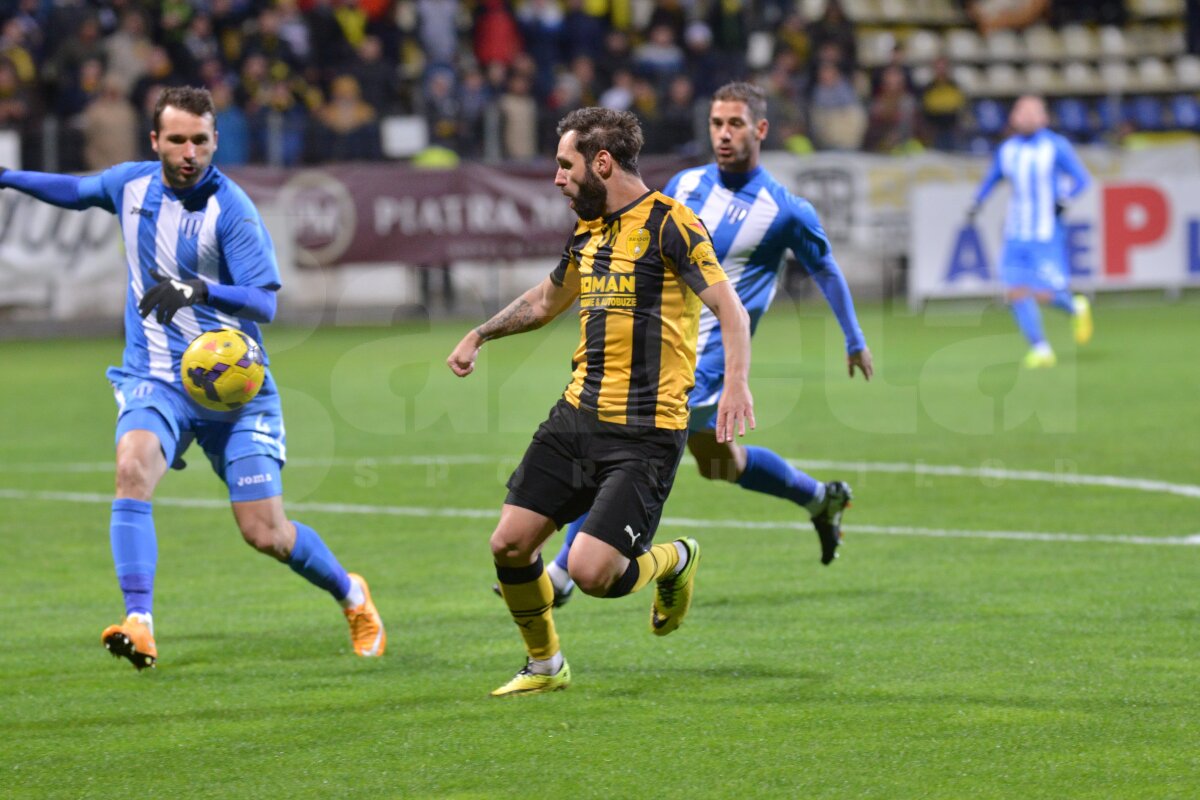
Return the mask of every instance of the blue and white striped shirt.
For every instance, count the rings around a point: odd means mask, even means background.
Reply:
[[[679,200],[696,212],[708,229],[720,264],[749,314],[752,334],[776,294],[779,272],[788,249],[817,282],[838,319],[844,333],[848,353],[860,352],[866,345],[846,282],[832,255],[831,245],[811,203],[791,194],[761,166],[746,173],[724,173],[714,163],[677,173],[668,183],[663,192]],[[697,349],[696,387],[691,397],[693,406],[710,404],[720,392],[724,370],[724,352],[718,320],[706,306],[701,311]]]
[[[1059,234],[1056,203],[1074,198],[1088,187],[1091,178],[1068,141],[1062,136],[1044,128],[1029,136],[1017,135],[1008,139],[998,148],[989,170],[977,192],[975,205],[979,206],[1000,180],[1007,179],[1012,187],[1004,231],[1005,239],[1023,242],[1050,242]]]
[[[163,182],[160,161],[121,163],[97,175],[80,178],[78,190],[80,205],[101,207],[115,214],[122,228],[129,278],[125,311],[126,341],[122,371],[174,383],[178,381],[181,355],[190,341],[203,331],[221,327],[243,330],[262,345],[262,336],[255,322],[220,311],[211,305],[196,305],[179,309],[170,325],[158,324],[153,313],[142,319],[137,306],[147,288],[154,285],[151,269],[180,280],[202,279],[210,283],[276,290],[282,285],[273,245],[258,211],[244,191],[213,166],[193,188],[178,194]]]

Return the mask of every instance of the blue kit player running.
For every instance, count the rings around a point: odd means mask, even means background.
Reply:
[[[167,88],[156,105],[150,140],[159,161],[119,164],[95,176],[82,177],[12,170],[0,172],[0,186],[15,189],[57,206],[71,209],[102,208],[116,215],[122,228],[129,277],[125,313],[126,342],[122,365],[108,370],[118,406],[116,433],[116,495],[111,507],[110,536],[118,583],[124,595],[126,618],[102,632],[102,643],[113,655],[127,658],[140,670],[157,664],[152,608],[157,549],[151,496],[170,465],[182,469],[181,455],[193,440],[200,445],[218,476],[227,484],[236,521],[247,544],[285,563],[314,585],[329,592],[340,604],[349,623],[354,650],[360,656],[382,656],[386,642],[384,628],[362,577],[346,572],[315,530],[286,517],[281,498],[281,467],[285,459],[285,433],[277,389],[268,369],[261,392],[249,403],[235,412],[211,412],[191,402],[180,383],[180,358],[188,343],[203,330],[237,328],[262,345],[258,324],[273,320],[280,277],[274,249],[259,213],[241,188],[210,164],[217,144],[212,98],[206,89]]]
[[[1016,134],[1002,143],[967,215],[972,223],[982,203],[1000,180],[1006,179],[1012,188],[1005,225],[1001,275],[1006,297],[1019,328],[1032,347],[1022,362],[1029,368],[1053,367],[1057,360],[1044,335],[1039,302],[1049,302],[1072,317],[1075,342],[1082,345],[1091,339],[1093,328],[1090,305],[1083,295],[1072,296],[1068,288],[1065,233],[1061,218],[1066,204],[1085,190],[1090,182],[1087,171],[1066,139],[1047,129],[1048,119],[1043,99],[1035,96],[1023,96],[1014,104],[1009,123]]]
[[[768,129],[765,94],[759,87],[745,83],[730,83],[713,93],[708,127],[717,163],[681,172],[671,179],[663,191],[694,210],[708,228],[719,260],[749,314],[752,333],[774,297],[786,251],[790,250],[820,287],[844,332],[850,378],[859,370],[868,381],[873,373],[872,357],[856,318],[852,297],[831,252],[831,246],[811,204],[791,194],[759,165],[760,148]],[[715,416],[724,385],[724,349],[720,324],[711,311],[701,309],[695,384],[689,395],[690,418],[687,443],[703,478],[725,480],[750,490],[784,498],[808,509],[820,540],[822,564],[831,564],[841,539],[841,517],[851,498],[850,486],[840,481],[824,483],[798,470],[769,448],[741,445],[734,441],[719,442],[714,434]],[[568,550],[583,522],[582,518],[569,526],[565,544],[548,570],[556,589],[556,604],[565,602],[573,588],[566,570]]]

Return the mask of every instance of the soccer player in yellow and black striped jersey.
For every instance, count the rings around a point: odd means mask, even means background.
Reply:
[[[651,543],[685,446],[688,415],[687,394],[693,383],[699,314],[702,303],[718,317],[726,338],[726,388],[719,405],[716,436],[725,442],[755,426],[749,383],[749,318],[717,261],[706,228],[689,208],[660,193],[649,190],[638,174],[637,161],[644,137],[634,115],[596,107],[572,111],[559,124],[556,182],[580,220],[556,269],[544,280],[462,339],[446,361],[458,376],[470,375],[483,342],[541,327],[579,300],[581,339],[574,356],[572,382],[539,429],[508,484],[509,492],[490,542],[502,595],[522,635],[528,655],[525,666],[507,683],[492,692],[495,697],[565,689],[571,678],[552,619],[553,587],[540,559],[542,546],[555,530],[588,512],[588,522],[571,549],[568,571],[577,586],[591,596],[620,597],[657,582],[650,622],[652,633],[663,636],[678,627],[690,605],[700,547],[691,537],[657,545]]]

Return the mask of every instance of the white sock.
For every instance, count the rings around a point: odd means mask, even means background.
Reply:
[[[148,627],[152,637],[154,632],[153,627],[153,619],[151,613],[139,612],[135,612],[127,615],[126,619],[133,620],[141,623]]]
[[[528,667],[529,671],[535,674],[546,675],[553,675],[561,670],[564,661],[565,660],[560,650],[548,659],[541,660],[529,658]]]
[[[1050,346],[1047,342],[1043,342],[1033,346],[1032,350],[1037,353],[1044,355],[1049,355],[1053,354],[1052,348]]]
[[[356,579],[350,578],[350,589],[347,596],[338,601],[343,610],[355,607],[365,602],[366,597],[361,585]]]
[[[567,571],[558,566],[556,562],[552,561],[546,568],[546,570],[556,591],[560,594],[568,590],[573,582]]]
[[[812,499],[804,507],[809,511],[811,515],[815,515],[821,512],[825,504],[826,496],[825,484],[822,482],[818,482],[817,488]]]
[[[673,543],[679,554],[679,561],[673,573],[674,574],[679,574],[687,565],[689,557],[689,553],[687,548],[682,541],[675,540]]]

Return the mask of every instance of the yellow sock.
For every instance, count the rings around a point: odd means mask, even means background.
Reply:
[[[501,579],[500,584],[501,592],[513,618],[520,630],[529,656],[536,660],[549,659],[559,652],[560,645],[552,617],[553,597],[553,586],[548,574],[543,570],[536,580],[513,584],[506,583]]]
[[[678,550],[673,542],[654,545],[636,559],[639,569],[639,574],[630,593],[637,592],[653,580],[657,580],[672,573],[679,564],[680,558]]]

